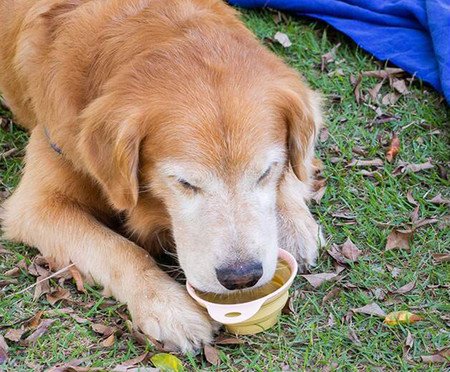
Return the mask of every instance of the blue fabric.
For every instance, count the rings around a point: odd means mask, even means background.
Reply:
[[[450,104],[450,0],[228,0],[233,5],[250,8],[267,7],[323,20],[350,37],[361,47],[381,60],[388,60],[408,72],[431,84],[434,88],[445,95],[446,99]]]

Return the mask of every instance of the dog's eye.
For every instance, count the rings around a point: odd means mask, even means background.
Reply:
[[[191,184],[185,180],[183,179],[178,179],[179,184],[185,188],[185,189],[196,192],[200,191],[200,188]]]
[[[272,164],[259,178],[257,182],[258,183],[262,182],[263,180],[267,178],[271,171],[272,167]]]

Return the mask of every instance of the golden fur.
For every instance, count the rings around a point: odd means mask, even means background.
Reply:
[[[212,326],[206,315],[189,299],[185,291],[157,267],[153,259],[155,238],[159,232],[175,231],[176,246],[191,238],[174,214],[179,207],[178,187],[163,177],[160,165],[169,158],[174,164],[195,164],[196,169],[212,170],[224,185],[234,185],[261,154],[272,148],[282,148],[278,156],[289,155],[274,171],[268,184],[276,193],[279,242],[305,264],[313,264],[320,232],[305,203],[312,169],[314,139],[321,122],[318,96],[302,83],[296,73],[263,47],[237,18],[234,11],[218,0],[0,0],[0,89],[18,122],[31,132],[22,180],[12,196],[3,206],[3,229],[7,238],[34,246],[63,266],[73,261],[85,277],[102,285],[107,293],[128,304],[134,323],[147,334],[187,350],[211,339]],[[107,227],[121,211],[126,217],[121,235]],[[235,186],[228,195],[246,205],[246,199]],[[59,156],[51,147],[49,141],[62,148]],[[223,219],[217,222],[218,229],[228,222]],[[200,271],[188,265],[191,271]]]

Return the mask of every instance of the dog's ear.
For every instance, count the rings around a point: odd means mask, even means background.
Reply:
[[[287,130],[288,136],[287,141],[289,162],[295,174],[300,181],[308,183],[311,177],[314,154],[314,145],[319,131],[322,125],[321,100],[320,95],[306,87],[296,74],[282,87],[281,92],[278,96],[282,111],[283,118],[287,126]]]
[[[142,138],[137,117],[127,110],[114,111],[114,105],[118,103],[109,97],[100,97],[87,107],[83,112],[80,118],[81,122],[81,130],[78,145],[82,160],[89,173],[99,182],[108,196],[111,203],[117,210],[129,210],[136,206],[139,192],[138,168],[140,143]]]

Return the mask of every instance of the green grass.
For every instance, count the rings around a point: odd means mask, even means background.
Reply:
[[[321,91],[326,98],[338,94],[341,98],[341,103],[326,102],[326,120],[330,135],[327,141],[318,145],[317,155],[326,163],[324,172],[328,186],[321,203],[312,207],[330,243],[340,244],[350,237],[365,254],[346,271],[341,281],[324,283],[319,289],[313,289],[299,277],[294,284],[297,296],[294,302],[296,314],[283,317],[271,331],[245,338],[247,344],[236,347],[220,347],[221,365],[213,368],[200,356],[181,357],[188,370],[222,370],[279,371],[284,367],[293,370],[319,370],[327,365],[344,371],[369,370],[445,370],[443,365],[423,365],[419,357],[450,346],[449,320],[450,304],[449,294],[450,268],[448,263],[435,264],[430,253],[448,252],[450,245],[450,230],[435,224],[423,227],[416,232],[410,251],[384,251],[386,238],[392,227],[406,227],[414,206],[407,202],[406,195],[409,189],[420,205],[420,218],[440,218],[450,213],[445,206],[431,204],[428,200],[439,193],[449,198],[449,182],[441,178],[436,167],[416,174],[392,176],[396,164],[387,164],[379,170],[382,177],[371,179],[358,174],[359,169],[346,168],[347,161],[358,156],[351,153],[355,144],[368,151],[367,158],[384,157],[385,150],[379,139],[388,139],[393,131],[398,133],[402,144],[399,160],[415,163],[425,162],[429,158],[448,169],[449,162],[448,109],[441,97],[419,81],[413,81],[410,94],[402,97],[394,106],[382,107],[384,113],[398,117],[396,121],[370,125],[377,115],[368,104],[356,105],[349,77],[363,71],[378,69],[382,66],[345,37],[323,24],[290,18],[287,23],[276,25],[270,12],[245,11],[243,18],[260,39],[271,37],[278,31],[287,33],[294,44],[288,49],[266,41],[267,46],[301,72],[312,87]],[[57,320],[35,345],[26,348],[10,342],[10,358],[5,370],[41,370],[53,365],[81,358],[86,365],[108,369],[151,348],[139,346],[125,331],[110,349],[100,346],[100,337],[93,332],[88,324],[78,324],[66,313],[43,315]],[[103,299],[97,289],[89,289],[88,294],[77,294],[74,285],[70,286],[75,303],[50,306],[44,298],[34,302],[32,291],[4,298],[35,282],[30,274],[22,272],[18,278],[19,284],[6,286],[0,293],[0,333],[40,310],[46,311],[69,306],[80,316],[124,328],[117,312],[121,305]],[[357,314],[353,316],[351,327],[360,339],[359,346],[348,338],[350,324],[343,320],[350,309],[362,306],[375,301],[387,312],[406,309],[424,315],[425,321],[408,326],[386,327],[379,318]],[[3,189],[13,190],[19,180],[22,161],[20,156],[0,160],[0,182]],[[25,246],[3,242],[14,254],[0,257],[0,280],[6,279],[1,273],[14,267],[22,258],[31,259],[38,251]],[[22,149],[26,142],[26,134],[16,128],[0,131],[0,145]],[[340,42],[336,61],[329,64],[329,71],[341,68],[345,76],[330,76],[320,71],[321,56]],[[402,296],[388,296],[383,300],[376,300],[372,290],[397,288],[415,279],[417,288]],[[323,250],[316,273],[334,270],[331,258]],[[331,215],[343,209],[356,216],[356,224],[349,224]],[[407,361],[403,356],[403,349],[408,330],[415,340]],[[338,296],[322,306],[322,298],[335,286],[343,288]],[[373,87],[377,80],[364,77],[362,84],[363,90]],[[387,264],[402,269],[397,279],[392,277]],[[329,314],[334,316],[335,324],[328,327]],[[337,156],[342,161],[332,164],[331,159]],[[333,146],[340,150],[339,156],[332,152]],[[386,85],[381,92],[386,94],[390,88]]]

